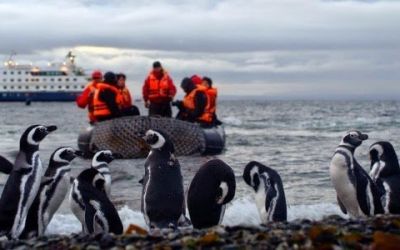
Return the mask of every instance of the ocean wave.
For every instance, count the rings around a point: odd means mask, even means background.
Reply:
[[[261,222],[256,205],[251,199],[238,199],[231,203],[226,210],[222,225],[229,226],[241,225],[256,226],[261,224]],[[301,205],[296,205],[288,206],[288,221],[299,219],[320,220],[326,216],[331,215],[338,215],[344,217],[346,217],[340,210],[336,204],[328,203],[321,203],[323,204]],[[81,227],[80,223],[73,214],[56,214],[48,227],[47,234],[64,234],[78,233],[81,231]],[[127,206],[123,206],[118,212],[123,223],[125,229],[131,224],[135,224],[147,229],[142,213],[131,209]]]

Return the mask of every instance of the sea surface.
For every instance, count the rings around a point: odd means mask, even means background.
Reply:
[[[273,168],[281,175],[284,185],[288,207],[288,220],[303,218],[316,220],[328,215],[336,214],[343,216],[336,204],[335,192],[329,178],[329,165],[332,154],[346,131],[354,128],[369,134],[370,138],[356,152],[356,158],[369,171],[368,146],[377,140],[390,140],[398,150],[400,143],[400,101],[256,101],[232,100],[220,102],[218,108],[219,117],[225,124],[227,139],[226,151],[217,157],[229,164],[235,171],[237,186],[235,199],[227,208],[223,224],[228,225],[246,224],[251,225],[258,225],[260,221],[253,199],[253,192],[242,180],[243,167],[251,160],[256,160]],[[41,159],[47,165],[49,155],[59,146],[76,146],[78,132],[87,126],[86,119],[86,112],[77,108],[73,103],[34,103],[30,106],[26,106],[22,103],[0,103],[0,153],[10,159],[15,158],[18,148],[19,137],[27,126],[34,124],[55,124],[60,128],[54,133],[48,136],[41,145]],[[144,173],[144,159],[137,160],[117,160],[110,164],[113,179],[112,190],[112,200],[116,205],[125,226],[133,223],[146,227],[140,209],[141,186],[138,182]],[[47,232],[51,234],[56,233],[67,234],[80,231],[79,221],[70,213],[67,199],[51,222]],[[183,173],[186,189],[197,170],[202,164],[213,157],[191,156],[179,158]],[[81,170],[90,166],[90,160],[75,159],[72,164],[73,170],[72,175],[76,176]],[[6,176],[0,176],[0,193],[6,180]],[[137,103],[142,112],[146,112],[142,107],[143,103]]]

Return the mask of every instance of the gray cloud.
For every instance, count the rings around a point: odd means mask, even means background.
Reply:
[[[399,91],[400,41],[400,3],[396,1],[351,1],[279,0],[220,1],[204,0],[194,3],[187,1],[126,1],[120,0],[108,1],[80,0],[62,1],[43,0],[39,1],[28,1],[0,2],[0,51],[4,58],[11,49],[22,55],[18,58],[34,61],[60,59],[71,47],[78,55],[78,61],[89,70],[95,68],[108,69],[127,72],[136,93],[140,92],[140,85],[153,60],[160,59],[169,68],[177,83],[183,76],[198,73],[212,76],[227,94],[251,94],[270,93],[281,96],[292,96],[294,90],[304,96],[326,96],[339,95],[343,92],[350,95],[374,95],[378,93],[379,97],[392,96],[393,91]],[[236,84],[251,86],[238,93]]]

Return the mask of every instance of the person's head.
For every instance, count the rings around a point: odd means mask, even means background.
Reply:
[[[103,76],[101,71],[98,70],[94,70],[96,71],[93,71],[91,76],[93,81],[96,82],[101,82],[103,80]]]
[[[126,75],[122,73],[118,73],[120,74],[117,74],[117,81],[118,87],[123,88],[125,87],[126,81]]]
[[[199,85],[202,84],[202,78],[200,76],[195,74],[196,75],[191,76],[191,79],[195,85]]]
[[[114,87],[117,83],[117,80],[116,75],[112,72],[108,72],[104,74],[104,83],[111,84],[109,85],[114,85]]]
[[[196,88],[195,84],[193,82],[190,78],[186,77],[182,80],[181,84],[181,88],[185,91],[184,92],[188,94],[189,93],[194,89]]]
[[[153,71],[157,73],[162,72],[162,68],[163,70],[161,63],[159,61],[155,61],[153,64]]]
[[[211,78],[207,77],[203,77],[202,81],[202,85],[207,88],[211,88],[213,83]]]

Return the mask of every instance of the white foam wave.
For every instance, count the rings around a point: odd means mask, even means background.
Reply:
[[[222,120],[225,124],[234,126],[238,126],[242,125],[242,120],[241,120],[238,118],[234,116],[230,116],[222,118]]]
[[[223,225],[228,226],[243,225],[254,226],[260,225],[261,221],[258,212],[257,208],[254,202],[248,199],[239,199],[231,203],[227,208],[224,219],[222,223]],[[326,203],[321,204],[305,205],[293,205],[288,207],[288,221],[292,221],[296,219],[300,219],[319,220],[329,215],[338,215],[344,217],[346,217],[340,210],[336,204]],[[47,231],[48,234],[64,234],[79,233],[81,230],[80,222],[71,214],[56,214],[50,224]],[[145,221],[141,212],[132,210],[126,206],[124,206],[119,210],[119,214],[125,229],[131,224],[135,224],[147,229]]]

